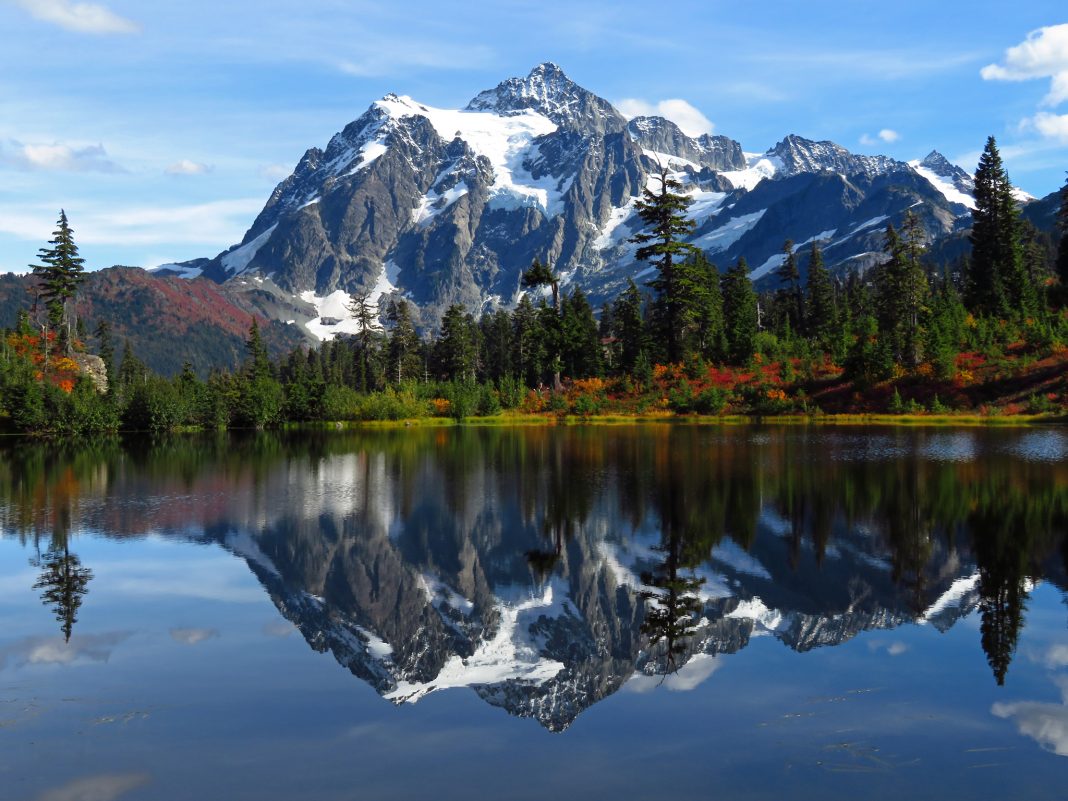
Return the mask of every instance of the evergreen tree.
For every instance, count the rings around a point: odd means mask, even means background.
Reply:
[[[72,317],[70,306],[84,277],[83,267],[84,261],[79,255],[65,212],[62,210],[49,247],[40,249],[38,257],[42,264],[32,266],[33,272],[40,280],[42,298],[45,302],[51,327],[61,331],[68,356],[72,350],[73,338],[71,333]]]
[[[947,277],[941,281],[932,296],[930,317],[927,333],[927,351],[938,377],[944,380],[955,379],[957,370],[957,357],[964,340],[967,312],[952,280]]]
[[[1068,178],[1065,185],[1061,190],[1061,202],[1058,214],[1058,224],[1061,234],[1058,247],[1056,267],[1061,286],[1062,295],[1068,302]]]
[[[805,308],[805,331],[809,338],[825,351],[831,350],[836,326],[836,313],[834,299],[834,290],[829,273],[824,265],[822,253],[818,243],[814,241],[811,246],[806,287]]]
[[[561,319],[562,347],[562,357],[564,372],[571,378],[585,378],[601,375],[602,365],[600,335],[597,322],[593,314],[593,310],[580,287],[576,287],[563,303]]]
[[[720,284],[721,278],[717,267],[706,258],[703,253],[699,252],[688,259],[684,269],[692,270],[694,280],[693,285],[692,308],[687,315],[692,318],[693,330],[686,344],[687,353],[695,352],[704,359],[719,360],[723,358],[726,350],[725,337],[724,302]]]
[[[542,310],[539,314],[542,330],[542,344],[553,373],[553,387],[556,392],[562,389],[560,374],[561,357],[560,353],[561,341],[559,321],[560,310],[559,287],[559,278],[548,265],[535,258],[530,268],[523,273],[521,281],[523,286],[529,288],[550,287],[552,300],[551,315]]]
[[[378,354],[376,347],[377,335],[381,328],[377,318],[377,310],[369,302],[369,294],[365,292],[355,296],[349,305],[348,310],[360,327],[356,338],[358,345],[356,356],[354,383],[360,392],[370,392],[375,386],[376,363]],[[346,355],[352,354],[348,350]]]
[[[875,274],[877,316],[879,321],[880,337],[888,343],[896,361],[914,369],[922,358],[929,289],[926,272],[922,263],[924,233],[916,216],[909,212],[905,215],[905,239],[900,237],[892,224],[888,225],[886,235],[886,249],[890,259],[879,267]]]
[[[792,331],[799,331],[803,329],[804,311],[804,295],[801,285],[801,278],[793,241],[788,239],[784,242],[783,249],[784,259],[782,265],[777,269],[775,274],[779,281],[786,311],[786,321]]]
[[[265,344],[263,342],[257,319],[253,317],[249,332],[249,337],[246,341],[247,360],[245,369],[250,378],[270,377],[271,373],[271,365]]]
[[[480,322],[481,336],[483,347],[483,368],[487,379],[498,382],[509,376],[513,376],[512,355],[513,351],[512,332],[512,321],[507,311],[499,309],[491,315],[484,315]]]
[[[409,303],[403,298],[397,301],[391,300],[387,310],[387,316],[392,328],[389,337],[387,349],[388,371],[389,379],[398,384],[405,380],[416,378],[421,373],[422,367],[419,349],[420,341],[411,320]]]
[[[981,312],[1007,318],[1027,313],[1030,300],[1019,240],[1019,217],[1010,179],[1003,164],[993,136],[988,138],[975,175],[975,204],[971,237],[972,251],[968,286],[971,306]]]
[[[133,354],[129,341],[125,339],[122,359],[118,373],[118,383],[124,392],[136,385],[144,382],[148,375],[148,370],[145,364]]]
[[[665,345],[666,357],[669,362],[680,362],[684,357],[684,342],[691,307],[688,301],[696,295],[698,279],[693,268],[686,266],[686,257],[700,251],[694,246],[681,240],[695,229],[695,223],[685,216],[692,199],[675,191],[681,188],[681,183],[670,177],[666,168],[661,167],[659,172],[660,190],[655,192],[647,186],[636,206],[639,215],[649,229],[632,237],[630,241],[640,246],[636,252],[636,258],[642,261],[650,261],[656,268],[659,276],[648,283],[657,293],[657,327]]]
[[[443,377],[451,381],[474,382],[477,352],[474,334],[473,320],[465,314],[462,305],[454,304],[447,309],[442,319],[441,334],[437,344],[437,361]]]
[[[616,299],[613,309],[613,335],[617,341],[619,357],[619,370],[624,373],[633,373],[640,353],[647,350],[646,328],[642,310],[642,299],[639,289],[632,279],[627,278],[627,287]]]
[[[744,258],[740,258],[735,266],[730,269],[722,278],[722,291],[724,315],[724,328],[728,357],[734,364],[744,364],[751,358],[755,350],[755,342],[758,329],[758,316],[757,299],[749,275],[748,266]]]
[[[518,377],[529,386],[534,386],[539,383],[544,366],[545,356],[541,333],[539,327],[537,310],[531,301],[529,295],[524,295],[520,300],[512,316],[512,363]]]
[[[83,598],[88,593],[88,583],[93,577],[92,571],[81,566],[80,559],[69,551],[67,534],[61,534],[56,538],[61,542],[54,542],[42,559],[43,570],[33,588],[43,590],[41,598],[44,603],[52,605],[53,611],[61,626],[65,641],[69,642]]]

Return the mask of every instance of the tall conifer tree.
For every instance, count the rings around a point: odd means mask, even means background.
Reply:
[[[65,212],[62,209],[49,247],[40,249],[38,257],[42,264],[32,265],[33,273],[40,278],[41,286],[41,296],[46,305],[49,322],[52,328],[62,330],[66,350],[69,354],[72,348],[72,314],[69,306],[76,294],[78,288],[84,279],[84,260],[79,255]]]
[[[1011,182],[1002,161],[995,139],[991,135],[981,156],[975,176],[975,204],[971,237],[972,251],[968,288],[971,305],[980,311],[1006,318],[1032,312],[1033,300],[1022,259],[1019,237],[1019,216]]]
[[[641,200],[636,203],[638,214],[649,229],[632,237],[630,241],[640,245],[635,255],[639,260],[649,261],[657,268],[658,276],[648,283],[657,293],[657,317],[664,341],[667,361],[678,362],[683,359],[687,308],[687,299],[694,296],[699,279],[695,274],[695,270],[688,267],[686,257],[699,252],[698,248],[681,240],[695,229],[695,223],[686,217],[686,211],[691,203],[691,198],[678,192],[682,185],[670,175],[665,167],[661,167],[657,177],[660,183],[659,192],[646,187]]]

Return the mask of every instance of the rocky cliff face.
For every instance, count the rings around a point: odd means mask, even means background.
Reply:
[[[353,295],[366,295],[374,302],[393,295],[408,296],[432,327],[448,305],[459,302],[474,312],[513,305],[521,295],[520,274],[535,257],[551,263],[566,284],[582,286],[596,303],[613,297],[631,276],[644,281],[650,270],[635,260],[635,247],[627,241],[641,226],[634,204],[659,169],[667,168],[693,200],[689,214],[698,227],[691,239],[723,269],[745,256],[757,281],[769,280],[787,237],[797,243],[821,242],[832,270],[866,269],[882,258],[884,228],[911,210],[920,215],[927,238],[934,241],[958,229],[967,217],[971,189],[968,175],[935,152],[911,165],[882,156],[855,155],[835,143],[789,135],[763,154],[744,153],[740,144],[724,135],[689,137],[673,123],[657,116],[626,120],[611,104],[571,81],[557,65],[547,63],[475,96],[462,110],[434,109],[408,97],[387,94],[320,148],[309,149],[290,176],[277,187],[239,245],[203,263],[171,266],[180,275],[203,274],[221,283],[258,277],[284,296],[301,296],[321,318],[331,296],[340,310]]]

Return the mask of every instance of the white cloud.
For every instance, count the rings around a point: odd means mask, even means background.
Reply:
[[[1068,115],[1059,115],[1046,112],[1039,112],[1034,116],[1023,120],[1020,126],[1022,130],[1035,130],[1044,137],[1068,145]]]
[[[992,714],[1000,718],[1014,720],[1020,733],[1032,738],[1044,748],[1060,756],[1068,756],[1068,675],[1053,676],[1053,681],[1061,691],[1062,704],[1034,702],[994,703],[991,709]],[[1063,654],[1054,655],[1053,661],[1061,661]]]
[[[10,662],[16,666],[52,664],[69,665],[81,662],[107,662],[114,648],[131,636],[126,632],[112,632],[99,634],[82,635],[74,634],[68,643],[61,637],[30,637],[20,640],[0,649],[0,670]]]
[[[140,27],[137,23],[119,16],[104,6],[96,3],[71,2],[73,0],[13,0],[37,19],[57,25],[69,31],[94,34],[128,34],[140,32]]]
[[[150,777],[145,774],[118,774],[93,776],[74,780],[54,789],[46,791],[37,797],[37,801],[113,801],[148,782]]]
[[[120,173],[126,170],[109,158],[105,149],[101,144],[78,147],[58,142],[47,144],[25,144],[12,140],[7,148],[0,144],[0,166],[5,165],[16,169],[30,171],[87,172]]]
[[[873,146],[882,143],[893,143],[898,141],[901,137],[897,131],[887,128],[882,128],[874,138],[866,133],[862,134],[859,141],[862,145],[869,146]]]
[[[183,159],[170,165],[165,169],[165,173],[169,175],[180,176],[204,175],[212,171],[212,166],[203,163],[195,162],[187,159]]]
[[[213,639],[219,637],[220,635],[217,629],[200,628],[172,628],[169,633],[172,639],[182,644],[189,645],[195,645],[206,640]]]
[[[1051,78],[1050,91],[1043,101],[1043,105],[1054,107],[1068,99],[1068,23],[1041,28],[1028,34],[1027,39],[1020,44],[1009,48],[1006,52],[1002,64],[989,64],[981,70],[981,76],[986,80],[1021,81],[1044,78]]]
[[[699,110],[687,101],[679,98],[670,98],[653,103],[635,98],[625,98],[614,104],[621,114],[628,119],[640,116],[661,116],[675,123],[686,135],[694,137],[714,131],[714,124]]]
[[[908,651],[909,647],[906,643],[899,641],[893,641],[889,642],[878,640],[868,641],[868,647],[871,652],[884,651],[890,656],[898,656]]]

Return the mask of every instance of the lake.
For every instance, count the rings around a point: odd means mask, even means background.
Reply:
[[[14,801],[122,801],[185,799],[801,799],[1064,799],[1068,769],[1068,430],[1055,428],[923,428],[673,425],[446,428],[194,436],[92,444],[6,443],[0,453],[0,797]]]

